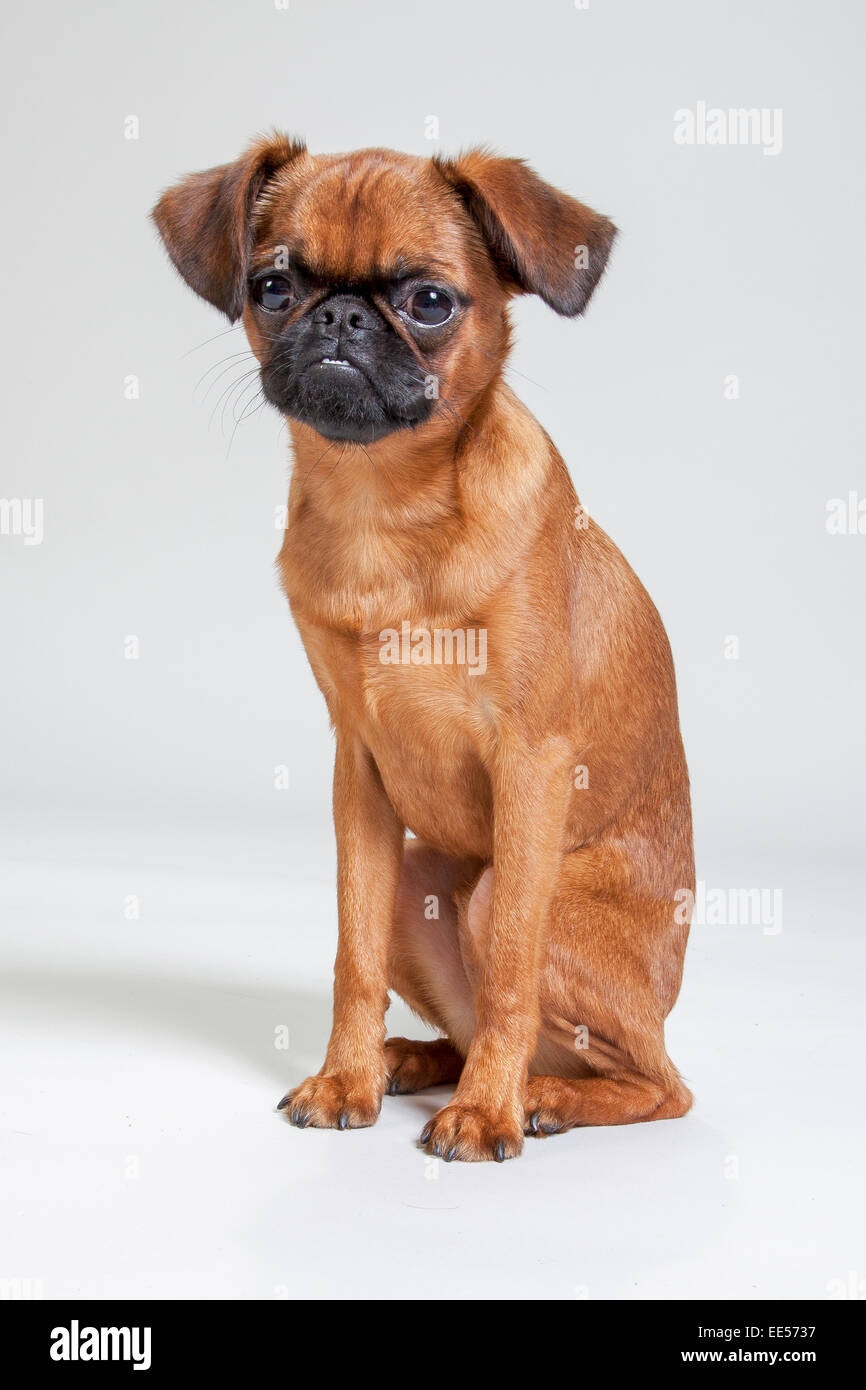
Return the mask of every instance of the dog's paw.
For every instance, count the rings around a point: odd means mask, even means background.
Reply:
[[[524,1132],[535,1137],[544,1137],[563,1132],[573,1127],[575,1106],[573,1089],[567,1081],[551,1076],[537,1076],[529,1079],[524,1099]]]
[[[448,1040],[415,1041],[399,1037],[388,1039],[385,1044],[385,1062],[388,1075],[386,1089],[389,1095],[410,1094],[425,1088],[458,1080],[463,1066],[462,1059]]]
[[[382,1085],[371,1086],[370,1081],[343,1073],[314,1075],[285,1095],[278,1105],[293,1125],[301,1127],[348,1129],[368,1127],[374,1124],[380,1112],[383,1089]]]
[[[450,1162],[454,1160],[471,1161],[502,1161],[519,1155],[523,1146],[523,1134],[520,1127],[509,1114],[493,1111],[485,1107],[455,1102],[438,1111],[423,1129],[418,1143],[429,1153]]]

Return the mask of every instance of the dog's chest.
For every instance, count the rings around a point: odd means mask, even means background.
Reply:
[[[358,636],[301,626],[311,664],[339,729],[354,729],[374,757],[389,798],[406,824],[418,835],[462,852],[482,854],[487,853],[489,787],[482,757],[494,734],[487,679],[486,629],[472,625],[463,628],[423,627],[404,621],[397,626]]]

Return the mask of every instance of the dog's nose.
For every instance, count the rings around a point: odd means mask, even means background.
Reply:
[[[359,297],[345,294],[338,294],[330,297],[316,309],[313,315],[313,323],[326,332],[329,336],[342,334],[349,339],[356,333],[376,331],[382,326],[381,318],[372,307]]]

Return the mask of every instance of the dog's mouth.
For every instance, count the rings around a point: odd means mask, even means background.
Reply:
[[[264,363],[261,373],[264,396],[282,413],[313,428],[328,440],[368,444],[399,430],[415,428],[428,419],[435,402],[426,397],[417,367],[361,363],[339,350],[314,355],[296,354],[285,348]]]
[[[348,369],[355,372],[360,372],[361,369],[345,358],[336,358],[324,357],[318,363],[314,363],[310,370],[314,370],[326,368]]]

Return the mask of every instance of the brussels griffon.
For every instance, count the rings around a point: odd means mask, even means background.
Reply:
[[[255,143],[238,161],[187,178],[161,196],[153,215],[170,257],[190,288],[246,329],[266,398],[287,418],[294,454],[288,521],[279,561],[282,582],[336,732],[334,787],[339,923],[332,1030],[324,1065],[280,1102],[293,1124],[347,1129],[373,1124],[384,1096],[454,1082],[454,1094],[421,1131],[421,1146],[447,1160],[500,1160],[519,1154],[526,1136],[684,1115],[692,1098],[665,1050],[664,1021],[678,995],[689,923],[683,904],[694,889],[690,800],[669,644],[654,605],[615,545],[581,509],[564,462],[542,427],[505,382],[511,296],[536,293],[561,316],[581,315],[602,275],[616,232],[610,220],[544,182],[524,162],[475,149],[455,159],[413,157],[382,149],[314,156],[298,141],[277,135]],[[441,1033],[435,1042],[385,1037],[389,989]]]

